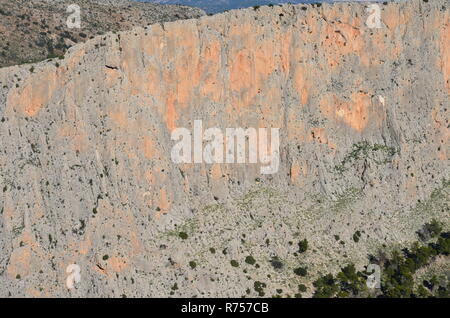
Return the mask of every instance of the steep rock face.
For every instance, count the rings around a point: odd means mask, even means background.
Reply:
[[[368,15],[364,3],[265,7],[230,12],[209,17],[154,25],[125,32],[101,36],[71,48],[65,59],[32,65],[0,69],[0,184],[0,296],[236,296],[261,294],[253,290],[255,281],[266,283],[265,296],[271,296],[279,288],[292,296],[301,282],[311,288],[311,279],[319,273],[336,270],[350,260],[361,266],[367,263],[367,254],[376,252],[381,245],[406,244],[415,239],[415,231],[430,218],[449,221],[449,188],[450,30],[448,1],[412,1],[380,5],[382,27],[371,29],[365,23]],[[170,134],[178,127],[192,128],[195,120],[202,120],[204,128],[253,127],[280,128],[280,166],[277,173],[261,176],[259,164],[174,164],[170,155],[174,143]],[[77,263],[81,269],[81,281],[68,291],[66,267]],[[297,242],[306,237],[310,249],[299,258]],[[300,265],[308,266],[308,277],[297,277],[292,270]],[[257,260],[258,267],[243,262],[249,254]],[[351,238],[358,230],[361,234],[358,242]],[[229,261],[236,260],[240,266],[232,266]]]

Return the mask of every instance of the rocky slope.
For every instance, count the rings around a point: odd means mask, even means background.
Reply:
[[[450,198],[449,138],[450,134],[450,31],[448,2],[443,0],[380,4],[382,25],[378,30],[366,27],[367,12],[364,3],[309,5],[287,5],[235,11],[197,19],[158,24],[115,34],[111,32],[70,48],[64,59],[0,69],[0,193],[0,296],[44,297],[49,296],[251,296],[294,295],[299,284],[305,284],[310,296],[314,277],[353,262],[360,268],[382,247],[388,250],[417,240],[416,230],[433,218],[445,222],[448,230]],[[195,120],[203,120],[203,127],[280,127],[280,167],[278,173],[263,176],[256,164],[174,164],[170,155],[173,144],[171,134],[177,126],[191,129]],[[72,289],[66,289],[67,265],[80,265],[81,281]],[[308,250],[300,255],[298,242],[308,239]],[[305,277],[293,273],[299,265],[309,268]]]
[[[161,5],[149,3],[138,3],[126,0],[82,0],[78,1],[60,0],[0,0],[0,67],[39,61],[51,57],[62,56],[69,47],[110,31],[114,32],[131,29],[136,26],[145,26],[153,23],[200,17],[205,14],[202,10],[186,6],[170,5]],[[81,19],[81,28],[69,28],[66,22],[69,17],[75,11],[66,9],[74,3],[80,7]]]
[[[319,1],[309,0],[294,0],[290,1],[276,0],[223,0],[219,1],[203,0],[138,0],[136,1],[147,2],[165,4],[181,4],[201,8],[209,13],[215,13],[233,9],[247,8],[255,6],[267,5],[271,4],[286,3],[288,2],[293,4],[304,3],[310,3],[319,2]],[[332,2],[327,0],[325,1],[320,1],[321,2]]]

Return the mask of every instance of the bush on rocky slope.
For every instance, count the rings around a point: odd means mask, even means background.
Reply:
[[[200,9],[190,7],[174,5],[163,5],[148,3],[141,3],[125,0],[80,0],[75,3],[80,7],[81,28],[68,28],[66,21],[72,13],[66,9],[74,2],[67,0],[52,1],[40,0],[0,0],[0,30],[2,35],[0,39],[0,67],[34,62],[50,58],[61,57],[71,46],[107,32],[116,32],[130,29],[136,26],[144,26],[159,22],[165,22],[183,19],[195,18],[206,14]]]

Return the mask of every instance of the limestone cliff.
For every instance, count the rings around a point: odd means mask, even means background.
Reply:
[[[64,59],[0,69],[0,250],[0,296],[225,296],[259,295],[254,290],[255,281],[266,283],[265,296],[272,296],[277,288],[292,296],[301,282],[311,288],[311,279],[319,273],[334,271],[350,260],[360,266],[367,264],[367,255],[381,247],[407,243],[416,239],[415,230],[432,218],[448,222],[449,212],[450,26],[448,1],[410,1],[380,5],[382,28],[368,28],[366,3],[346,3],[263,7],[150,26],[116,34],[108,33],[71,48]],[[278,173],[263,176],[256,164],[173,164],[171,132],[178,127],[192,128],[194,120],[203,120],[203,127],[280,127],[280,167]],[[68,264],[80,265],[81,281],[68,291],[66,284]],[[307,238],[310,249],[300,257],[296,254],[298,241]],[[300,265],[308,266],[308,277],[296,276],[291,269]],[[257,267],[244,261],[248,255],[255,258]],[[361,234],[358,241],[351,239],[357,230]]]

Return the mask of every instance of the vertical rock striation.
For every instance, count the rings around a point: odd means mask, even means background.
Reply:
[[[71,48],[63,60],[53,60],[26,66],[16,66],[0,69],[0,250],[0,296],[50,296],[243,296],[257,281],[266,282],[266,296],[271,296],[277,287],[292,295],[300,282],[310,286],[312,277],[351,261],[363,266],[369,253],[375,253],[380,246],[414,241],[417,228],[432,218],[449,221],[450,26],[448,1],[440,0],[426,2],[417,0],[381,5],[382,28],[372,29],[365,25],[368,14],[364,3],[343,3],[315,5],[286,5],[234,11],[196,19],[152,25],[127,32],[103,35]],[[171,132],[178,127],[192,128],[194,120],[203,120],[203,127],[280,127],[280,168],[277,174],[261,175],[258,164],[173,164],[170,155],[172,147]],[[307,279],[296,276],[291,271],[299,264],[296,241],[307,237],[310,247],[300,261],[310,267]],[[80,264],[82,279],[73,290],[66,289],[67,265]],[[258,269],[243,262],[249,254],[257,260]],[[274,257],[283,263],[277,270],[269,261]],[[357,243],[351,239],[356,230],[363,234]],[[232,267],[229,260],[237,260],[240,267]]]

